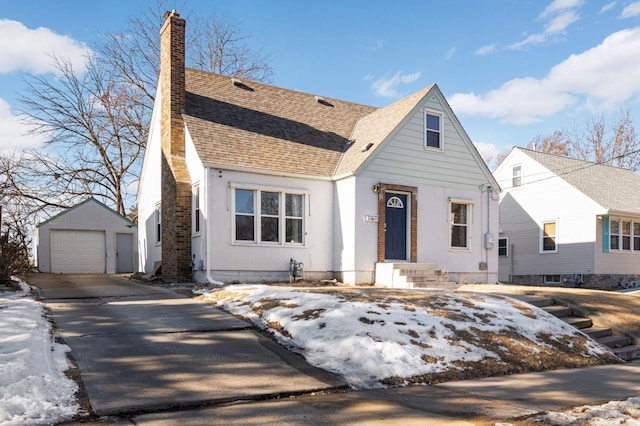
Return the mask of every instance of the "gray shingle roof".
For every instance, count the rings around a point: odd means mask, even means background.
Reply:
[[[549,154],[521,148],[517,148],[573,186],[606,209],[615,211],[635,213],[640,213],[640,176],[629,170],[601,164]]]
[[[378,108],[332,99],[318,99],[313,95],[253,82],[244,82],[236,86],[230,77],[187,68],[185,77],[186,91],[186,108],[183,117],[202,161],[206,163],[290,173],[329,177],[333,175],[351,136],[357,121]]]

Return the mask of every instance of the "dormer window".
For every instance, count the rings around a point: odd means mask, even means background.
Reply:
[[[442,121],[442,114],[432,111],[425,111],[425,149],[436,149],[441,150],[443,144]]]

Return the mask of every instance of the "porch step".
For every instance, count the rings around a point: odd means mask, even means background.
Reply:
[[[575,317],[571,316],[573,317],[563,317],[559,319],[561,319],[567,323],[579,329],[585,329],[593,326],[593,323],[591,319],[582,317]]]
[[[610,335],[605,337],[601,337],[597,339],[599,342],[611,348],[621,348],[625,346],[631,346],[631,339],[626,336],[622,336]]]
[[[602,338],[604,338],[612,335],[612,330],[609,328],[604,328],[590,327],[588,328],[582,329],[581,331],[586,334],[590,337],[594,339],[599,341]]]
[[[618,348],[614,348],[612,351],[620,358],[626,361],[637,360],[635,359],[640,359],[640,346],[634,345],[631,345]]]
[[[376,265],[376,284],[382,286],[397,288],[426,288],[449,289],[454,289],[458,287],[457,283],[450,282],[448,275],[444,270],[438,269],[431,263],[380,263]]]

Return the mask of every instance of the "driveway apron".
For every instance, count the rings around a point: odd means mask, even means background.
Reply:
[[[304,393],[345,385],[337,377],[308,365],[304,361],[253,330],[248,323],[201,302],[162,288],[137,284],[121,277],[111,276],[32,274],[27,281],[40,289],[40,295],[51,311],[59,333],[70,348],[79,368],[85,388],[95,413],[101,415],[143,412],[216,403]]]

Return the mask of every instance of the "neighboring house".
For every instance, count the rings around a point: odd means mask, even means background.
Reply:
[[[162,276],[175,279],[193,276],[198,281],[246,282],[287,280],[291,259],[303,263],[305,279],[335,278],[348,284],[374,283],[401,286],[387,275],[394,273],[389,265],[434,267],[454,281],[495,282],[497,278],[497,251],[491,235],[498,233],[498,185],[435,84],[381,109],[196,70],[184,67],[184,20],[171,11],[161,32],[161,73],[138,192],[140,267],[148,274],[161,262]]]
[[[499,281],[523,284],[545,284],[612,288],[623,282],[640,281],[640,176],[629,170],[515,147],[493,172],[503,191],[500,200]]]
[[[133,222],[93,198],[90,198],[37,225],[35,236],[36,254],[36,264],[41,273],[96,273],[100,274],[129,273],[136,271],[138,254],[135,250],[137,237],[137,227]]]

